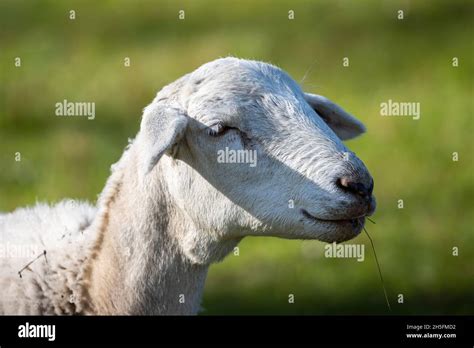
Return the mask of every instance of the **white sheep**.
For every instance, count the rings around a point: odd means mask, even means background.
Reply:
[[[304,93],[295,81],[277,67],[261,62],[224,58],[206,64],[162,89],[151,104],[145,108],[139,132],[115,165],[95,208],[87,203],[64,201],[54,206],[39,204],[31,208],[23,208],[0,217],[0,243],[4,252],[0,260],[0,312],[6,314],[194,314],[198,312],[204,284],[209,265],[222,259],[246,236],[252,235],[330,241],[345,241],[360,233],[366,217],[375,210],[375,202],[372,193],[373,181],[365,166],[341,141],[357,136],[366,130],[362,124],[326,98]],[[244,163],[222,163],[217,161],[218,153],[224,151],[253,151],[258,161],[255,166]]]

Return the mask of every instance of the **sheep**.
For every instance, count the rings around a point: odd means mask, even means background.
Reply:
[[[304,92],[290,76],[276,66],[261,62],[228,57],[207,63],[163,88],[144,110],[139,131],[114,166],[95,207],[86,202],[63,201],[53,206],[42,204],[17,210],[0,218],[1,245],[19,246],[34,245],[34,253],[18,253],[0,258],[0,312],[6,314],[164,315],[198,313],[205,280],[210,264],[223,260],[245,236],[274,236],[291,239],[313,239],[325,242],[341,242],[359,235],[367,217],[374,212],[373,180],[363,162],[343,144],[343,140],[354,138],[366,131],[363,124],[327,98]],[[218,151],[253,151],[258,159],[255,166],[244,163],[217,161]]]

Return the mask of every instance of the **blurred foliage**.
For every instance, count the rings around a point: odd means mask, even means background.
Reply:
[[[299,81],[307,74],[302,86],[308,91],[328,96],[359,117],[368,126],[368,134],[348,144],[364,160],[374,177],[378,208],[375,218],[377,224],[368,226],[376,245],[394,314],[451,314],[474,313],[473,225],[473,8],[473,1],[151,1],[4,1],[0,3],[1,82],[0,87],[0,210],[9,211],[18,206],[34,204],[36,200],[56,201],[64,197],[95,200],[109,174],[109,166],[117,160],[127,142],[137,132],[142,109],[161,87],[210,60],[229,55],[266,61],[279,65]],[[352,259],[328,259],[323,257],[323,244],[315,241],[290,241],[273,238],[247,238],[240,245],[240,256],[229,255],[224,262],[211,267],[204,298],[204,314],[382,314],[387,312],[372,252],[366,236],[362,234],[353,241],[366,244],[366,261],[360,263]],[[96,102],[96,119],[54,117],[55,103],[63,100]],[[380,117],[380,103],[388,100],[421,102],[421,119]],[[22,57],[22,68],[14,67],[14,57]],[[350,67],[342,67],[342,57],[350,57]],[[404,294],[405,304],[396,303],[397,294]],[[452,67],[452,57],[459,57],[459,68]],[[459,246],[459,257],[452,256],[452,246]],[[76,10],[76,20],[68,19],[70,9]],[[131,67],[124,67],[124,57],[131,57]],[[15,152],[21,152],[22,162],[14,162]],[[404,209],[397,209],[397,199],[404,199]],[[295,304],[288,304],[289,293],[295,294]],[[185,9],[185,20],[178,20],[178,12]],[[404,9],[404,20],[397,20],[397,12]],[[288,10],[295,11],[295,20],[288,20]],[[453,162],[451,154],[459,152],[459,162]]]

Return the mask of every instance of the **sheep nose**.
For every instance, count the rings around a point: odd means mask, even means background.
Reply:
[[[366,183],[358,182],[357,178],[353,178],[346,176],[343,177],[339,178],[337,183],[339,187],[346,191],[354,194],[359,195],[367,199],[371,197],[374,185],[373,179],[370,179],[370,183]]]

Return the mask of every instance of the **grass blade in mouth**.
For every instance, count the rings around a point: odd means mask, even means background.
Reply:
[[[369,239],[374,253],[375,259],[378,269],[379,274],[381,281],[383,290],[388,308],[391,312],[391,308],[390,304],[386,290],[380,266],[376,253],[373,241],[369,234],[368,233],[365,227],[363,228]]]
[[[371,219],[370,218],[366,216],[366,219],[372,223],[375,224],[377,223]]]

